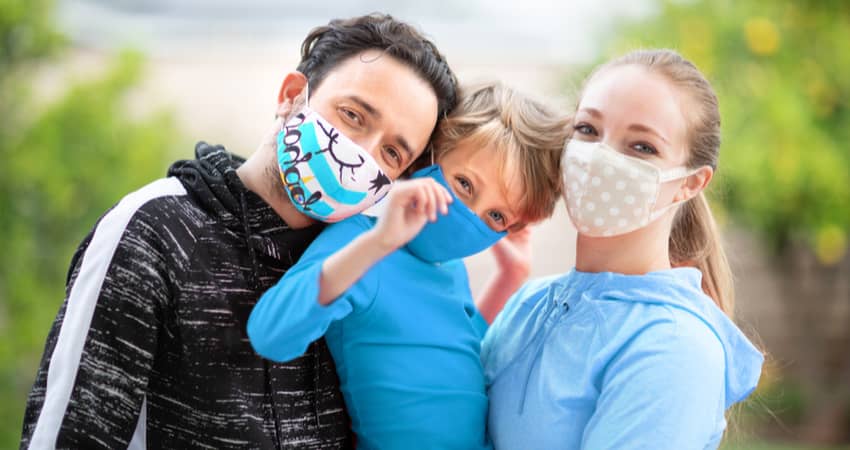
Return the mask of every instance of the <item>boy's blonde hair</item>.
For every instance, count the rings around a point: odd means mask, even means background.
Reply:
[[[470,140],[484,149],[492,149],[500,164],[499,169],[505,188],[519,182],[522,193],[517,209],[523,223],[534,222],[550,217],[561,192],[560,161],[565,142],[569,133],[570,117],[541,102],[496,82],[462,88],[459,104],[449,116],[442,120],[435,131],[432,148],[436,159],[455,149],[461,141]]]

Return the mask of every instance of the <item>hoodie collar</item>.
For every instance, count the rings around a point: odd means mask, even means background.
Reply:
[[[195,159],[178,161],[169,168],[168,175],[179,179],[201,207],[208,211],[212,216],[229,230],[243,237],[247,242],[251,249],[276,259],[286,260],[291,259],[290,254],[300,254],[322,229],[325,225],[320,223],[302,229],[291,229],[275,211],[258,195],[247,189],[235,171],[246,160],[229,152],[222,146],[199,142],[195,147]]]

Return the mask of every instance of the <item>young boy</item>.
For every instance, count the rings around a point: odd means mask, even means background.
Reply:
[[[487,325],[473,304],[462,258],[489,247],[508,232],[550,216],[559,193],[559,158],[567,133],[567,118],[499,84],[489,84],[468,91],[455,111],[438,128],[433,150],[436,164],[415,172],[409,181],[398,182],[389,196],[386,213],[378,220],[360,214],[328,227],[277,285],[264,294],[251,313],[247,331],[257,353],[274,360],[288,361],[302,354],[310,342],[324,334],[334,359],[359,448],[488,448],[485,436],[487,401],[479,345]]]

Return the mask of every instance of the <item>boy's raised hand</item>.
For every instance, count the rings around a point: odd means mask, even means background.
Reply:
[[[404,245],[417,235],[428,221],[436,221],[439,214],[444,215],[448,213],[448,205],[453,199],[447,189],[431,178],[422,178],[395,182],[387,200],[389,204],[373,230],[385,248],[394,250]]]
[[[491,247],[496,262],[497,270],[486,283],[476,302],[477,307],[488,324],[493,322],[509,298],[529,277],[531,268],[531,246],[530,242],[531,230],[529,226],[518,231],[514,231]]]

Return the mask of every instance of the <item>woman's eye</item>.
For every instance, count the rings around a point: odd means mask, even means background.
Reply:
[[[596,130],[591,125],[584,123],[580,123],[576,125],[575,124],[574,128],[579,134],[596,136],[597,134]]]
[[[649,144],[643,143],[637,143],[632,146],[633,149],[639,153],[648,155],[652,155],[657,154],[657,150]]]

